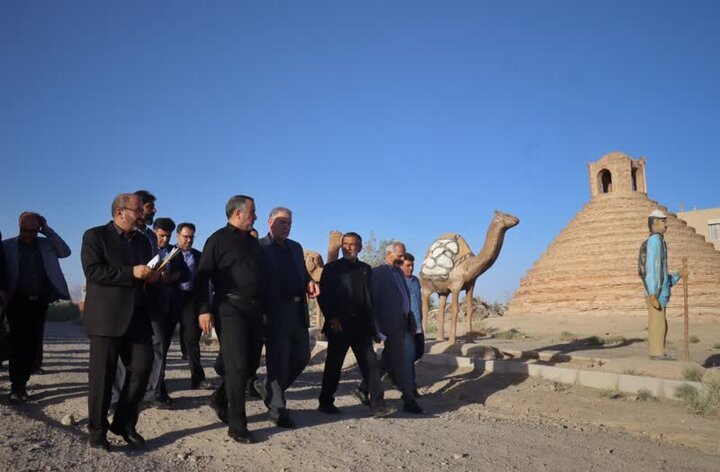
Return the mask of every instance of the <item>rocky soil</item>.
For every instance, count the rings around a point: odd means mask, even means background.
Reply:
[[[350,393],[358,380],[357,370],[348,362],[336,403],[344,413],[331,417],[316,411],[323,356],[317,349],[311,365],[288,394],[289,404],[298,426],[295,430],[281,430],[266,420],[261,401],[249,402],[250,427],[259,441],[254,445],[240,445],[231,441],[207,404],[208,391],[190,391],[186,362],[181,360],[176,345],[170,355],[168,386],[177,403],[174,410],[145,409],[137,429],[148,439],[148,450],[142,454],[129,449],[120,438],[109,435],[114,451],[107,453],[87,449],[86,443],[86,394],[88,345],[77,326],[65,323],[50,323],[46,334],[46,375],[32,377],[29,391],[34,401],[22,406],[10,406],[5,399],[8,388],[7,370],[0,371],[0,470],[101,470],[105,472],[135,470],[254,470],[294,471],[315,470],[611,470],[718,470],[720,459],[720,424],[717,419],[689,415],[677,401],[642,402],[630,397],[605,398],[599,392],[517,377],[486,375],[419,364],[418,373],[426,415],[416,416],[399,412],[385,419],[373,419]],[[388,388],[387,396],[392,404],[400,407],[399,392]],[[212,346],[203,358],[211,378]]]

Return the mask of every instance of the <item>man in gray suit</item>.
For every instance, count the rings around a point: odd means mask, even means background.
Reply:
[[[300,244],[288,238],[292,223],[292,211],[283,207],[276,207],[271,212],[269,218],[269,233],[259,241],[261,249],[264,294],[267,377],[265,381],[256,381],[256,387],[263,397],[268,408],[270,420],[280,427],[293,428],[295,424],[289,415],[286,406],[285,392],[302,372],[309,361],[310,355],[308,330],[309,322],[306,294],[312,298],[318,296],[320,292],[319,287],[308,274],[305,264],[303,250]]]
[[[412,371],[414,344],[413,336],[415,331],[414,318],[411,311],[410,296],[403,274],[399,269],[406,251],[404,243],[396,241],[388,245],[385,252],[385,263],[372,270],[372,292],[376,319],[382,334],[386,337],[382,358],[382,367],[388,372],[391,379],[402,393],[403,407],[404,411],[421,415],[423,411],[414,397]]]
[[[48,226],[45,218],[35,212],[23,212],[19,219],[20,235],[3,241],[3,247],[6,259],[5,269],[7,305],[6,310],[10,328],[10,359],[9,370],[11,382],[10,402],[23,403],[29,400],[26,385],[32,372],[41,362],[44,327],[47,308],[50,303],[60,299],[70,299],[68,288],[58,260],[67,257],[71,254],[71,250],[63,240]],[[46,237],[39,239],[38,232]]]

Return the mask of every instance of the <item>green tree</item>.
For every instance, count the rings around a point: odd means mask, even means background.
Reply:
[[[359,259],[373,267],[377,267],[383,263],[385,254],[385,247],[395,239],[384,239],[378,240],[374,232],[371,232],[368,238],[363,241],[363,248],[359,255]]]

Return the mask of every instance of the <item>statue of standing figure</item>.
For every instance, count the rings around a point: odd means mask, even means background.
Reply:
[[[667,230],[667,216],[663,211],[656,209],[651,212],[648,218],[648,226],[651,234],[641,246],[638,264],[639,275],[644,282],[646,302],[648,309],[648,345],[650,358],[656,360],[666,360],[674,358],[665,354],[665,347],[668,328],[666,316],[666,308],[671,295],[671,288],[683,277],[688,277],[683,268],[683,273],[668,273],[667,260],[667,246],[663,236]]]

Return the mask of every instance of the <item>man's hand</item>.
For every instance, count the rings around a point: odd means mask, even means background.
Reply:
[[[661,306],[656,296],[652,295],[653,296],[648,297],[649,302],[652,307],[656,310],[661,310],[662,307]]]
[[[320,289],[318,284],[313,280],[312,280],[308,283],[307,290],[307,295],[311,298],[315,298],[320,295]]]
[[[133,276],[137,279],[145,281],[149,283],[154,283],[158,281],[161,275],[160,273],[151,269],[145,265],[137,265],[133,267]]]
[[[329,321],[329,325],[331,329],[337,333],[340,333],[344,330],[342,330],[342,326],[338,318],[331,318]]]
[[[46,218],[39,214],[36,214],[39,225],[39,231],[41,234],[45,234],[47,226],[47,222]]]
[[[212,331],[213,327],[213,315],[210,313],[204,313],[199,315],[198,319],[199,325],[202,330],[205,334],[210,335]]]
[[[150,275],[154,271],[145,265],[137,265],[133,267],[133,277],[142,280],[146,280]]]

